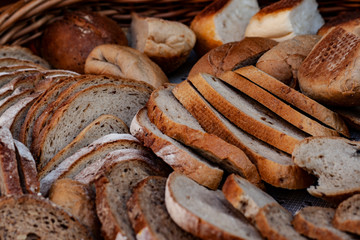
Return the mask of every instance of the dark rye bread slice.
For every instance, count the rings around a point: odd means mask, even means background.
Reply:
[[[335,213],[335,209],[311,206],[307,206],[298,211],[295,215],[292,221],[293,226],[299,233],[312,239],[327,240],[327,239],[338,240],[344,240],[359,239],[350,235],[335,228],[332,223]]]
[[[245,132],[233,124],[211,106],[194,88],[189,81],[186,80],[176,86],[173,90],[174,95],[191,114],[195,117],[206,132],[214,134],[244,151],[249,158],[257,167],[259,173],[262,180],[274,186],[289,189],[302,189],[308,187],[315,179],[304,170],[294,164],[290,155],[277,149]]]
[[[173,221],[183,229],[200,238],[205,239],[220,239],[224,240],[229,239],[235,240],[236,239],[262,239],[259,233],[244,217],[241,213],[231,206],[220,190],[214,191],[206,188],[198,184],[189,178],[177,172],[173,172],[167,179],[165,194],[165,201],[166,207]]]
[[[79,92],[67,100],[62,107],[55,112],[49,123],[41,132],[38,143],[34,148],[37,157],[41,165],[45,164],[78,135],[84,127],[101,115],[106,114],[114,115],[120,118],[129,126],[132,119],[140,108],[144,107],[150,96],[150,91],[144,88],[126,85],[106,84],[102,84],[90,87]]]
[[[0,190],[1,196],[14,195],[19,195],[23,194],[22,189],[20,183],[20,179],[19,175],[14,142],[11,133],[9,129],[4,127],[0,126]]]
[[[166,177],[150,176],[138,183],[138,185],[134,188],[133,193],[127,204],[128,213],[131,223],[136,235],[136,240],[143,240],[148,239],[159,240],[176,239],[178,240],[199,239],[183,230],[172,220],[165,206],[165,195]]]
[[[261,187],[262,183],[258,172],[255,166],[248,158],[243,151],[233,145],[228,143],[215,135],[209,134],[204,131],[196,120],[177,100],[172,93],[172,89],[176,86],[169,84],[158,88],[152,93],[147,104],[149,119],[165,134],[179,141],[187,146],[192,148],[197,152],[223,168],[224,170],[242,175],[251,182]]]
[[[345,136],[349,137],[349,131],[345,123],[341,117],[336,113],[317,102],[294,89],[279,81],[273,77],[257,68],[253,66],[247,66],[236,70],[235,73],[239,74],[253,82],[283,100],[314,118],[328,126],[334,129]]]
[[[143,107],[134,118],[130,126],[131,134],[140,140],[145,146],[150,148],[154,153],[175,170],[187,176],[200,184],[212,189],[217,189],[222,179],[223,171],[217,167],[212,165],[204,158],[198,155],[192,150],[164,134],[148,119],[147,109]]]
[[[297,143],[308,136],[308,135],[284,120],[259,103],[244,94],[231,88],[219,79],[208,74],[201,74],[188,78],[194,86],[211,105],[237,126],[246,132],[267,143],[281,150],[290,154]]]
[[[50,201],[42,197],[28,194],[21,196],[16,196],[4,197],[0,199],[0,234],[3,239],[58,239],[81,240],[89,240],[91,239],[88,233],[88,230],[73,217]]]
[[[129,133],[129,130],[126,124],[120,119],[112,115],[102,115],[87,126],[65,147],[54,156],[47,164],[43,166],[39,166],[41,169],[40,178],[44,174],[48,173],[50,169],[52,169],[68,157],[72,155],[81,148],[85,147],[97,139],[103,136],[107,135],[111,133]]]
[[[360,194],[356,194],[351,197],[341,202],[337,208],[332,222],[335,227],[343,231],[345,231],[359,235],[360,235],[360,210],[359,212],[360,206]]]
[[[132,194],[133,190],[137,183],[149,176],[166,176],[166,174],[160,173],[145,162],[141,160],[129,160],[125,161],[120,161],[108,166],[101,176],[99,176],[95,182],[96,192],[96,208],[98,216],[102,224],[102,232],[105,239],[122,239],[135,240],[136,238],[135,234],[131,226],[131,223],[127,214],[127,208],[126,204]]]

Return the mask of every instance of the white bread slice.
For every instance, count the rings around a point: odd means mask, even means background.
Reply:
[[[252,17],[246,29],[245,36],[250,37],[260,37],[269,38],[278,41],[282,41],[290,39],[297,35],[312,34],[316,34],[318,30],[324,23],[324,21],[317,9],[318,5],[315,0],[298,0],[294,1],[288,0],[281,0],[270,5],[262,9]]]
[[[349,131],[344,121],[338,114],[317,102],[312,99],[279,81],[268,74],[253,66],[248,66],[241,68],[237,69],[235,72],[248,79],[278,97],[288,103],[328,126],[334,129],[343,135],[348,137],[350,136]]]
[[[30,49],[16,45],[10,46],[6,46],[6,45],[0,47],[0,58],[13,58],[21,60],[25,60],[33,62],[42,66],[45,68],[50,69],[50,65],[47,61],[40,57],[32,53]]]
[[[228,143],[215,135],[206,133],[201,127],[197,121],[178,101],[172,93],[172,89],[176,86],[168,84],[156,89],[151,95],[147,104],[149,119],[165,134],[192,148],[197,152],[211,161],[220,166],[225,170],[236,173],[243,176],[260,187],[262,186],[261,179],[255,166],[248,158],[244,152],[235,146]]]
[[[219,113],[196,91],[189,81],[186,80],[176,86],[173,90],[174,95],[191,114],[195,117],[206,132],[216,135],[228,142],[240,148],[256,166],[262,180],[274,186],[289,189],[301,189],[310,186],[313,182],[314,178],[305,171],[294,164],[290,155],[279,150],[261,141],[238,128]]]
[[[310,194],[314,196],[337,202],[342,200],[356,193],[360,193],[360,143],[356,141],[352,141],[344,138],[336,137],[311,137],[302,141],[296,146],[292,155],[295,164],[303,168],[318,177],[317,186],[312,186],[307,189]]]
[[[215,166],[211,165],[208,161],[195,153],[190,149],[173,139],[162,133],[148,118],[147,109],[143,108],[137,113],[132,122],[130,128],[131,133],[142,142],[145,146],[150,148],[154,153],[175,170],[187,176],[200,184],[212,189],[217,189],[222,179],[223,171]]]
[[[308,206],[303,208],[295,214],[294,218],[292,221],[293,226],[299,233],[312,239],[327,240],[325,239],[343,240],[358,239],[350,235],[335,228],[332,223],[335,213],[335,209],[331,208],[327,208],[311,206]]]
[[[229,204],[220,190],[214,191],[206,188],[198,184],[189,178],[177,172],[172,172],[167,179],[165,194],[165,201],[166,207],[171,217],[180,227],[194,235],[203,239],[254,239],[262,239],[257,230],[235,209]]]
[[[273,113],[268,109],[254,100],[238,91],[229,87],[219,79],[208,74],[199,74],[188,79],[191,80],[190,81],[206,100],[216,109],[237,126],[246,132],[267,143],[281,150],[290,154],[297,143],[308,136],[308,135],[279,117]]]
[[[359,235],[360,235],[360,214],[359,210],[360,206],[360,194],[356,194],[351,197],[347,199],[340,203],[336,209],[334,217],[332,222],[335,227],[343,231],[345,231]]]

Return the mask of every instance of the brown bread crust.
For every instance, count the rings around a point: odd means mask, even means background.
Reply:
[[[360,235],[360,223],[359,210],[358,206],[360,205],[360,194],[356,194],[351,197],[340,203],[336,210],[334,218],[332,224],[337,228],[343,231],[347,231],[355,234]],[[350,217],[354,219],[346,219],[346,216],[342,216],[344,215],[348,215],[352,214],[348,212],[351,208],[354,210],[353,215]]]

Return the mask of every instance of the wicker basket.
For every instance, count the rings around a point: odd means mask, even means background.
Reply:
[[[137,12],[144,16],[151,16],[180,21],[187,24],[191,21],[194,16],[206,6],[212,2],[211,0],[115,0],[27,0],[20,0],[17,2],[0,8],[0,45],[7,44],[18,44],[22,45],[38,37],[42,34],[42,27],[59,17],[66,11],[79,10],[79,9],[96,11],[107,16],[112,18],[123,26],[128,26],[131,20],[131,12]],[[356,1],[346,0],[348,1],[324,1],[318,0],[319,5],[319,9],[325,19],[335,15],[341,11],[346,11],[353,10],[360,7],[360,0]],[[274,1],[268,0],[259,0],[259,5],[262,7]]]

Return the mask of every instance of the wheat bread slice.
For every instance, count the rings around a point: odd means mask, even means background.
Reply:
[[[220,190],[214,191],[206,188],[198,184],[186,176],[176,172],[172,172],[167,179],[165,194],[165,201],[166,207],[173,221],[183,229],[200,238],[205,239],[262,239],[258,231],[247,221],[243,215],[234,208],[227,201]]]
[[[335,214],[335,209],[331,208],[327,208],[311,206],[307,206],[298,211],[295,215],[292,221],[293,226],[299,233],[312,239],[325,240],[331,239],[336,240],[343,240],[358,239],[335,228],[332,224],[332,220]]]
[[[147,109],[143,107],[136,115],[132,121],[130,128],[131,133],[142,142],[144,146],[148,147],[159,157],[176,171],[177,171],[189,177],[198,183],[211,189],[217,189],[222,179],[223,174],[223,170],[211,164],[204,158],[198,155],[192,150],[164,134],[148,119]]]
[[[248,158],[243,151],[233,145],[228,143],[215,135],[209,134],[204,131],[196,120],[177,100],[171,92],[175,85],[163,85],[152,93],[147,104],[149,119],[165,134],[192,148],[197,152],[218,165],[220,165],[224,170],[237,173],[248,179],[255,184],[261,186],[262,184],[259,174],[255,166]]]
[[[24,76],[24,77],[29,75],[38,74],[39,74],[39,71],[35,70],[30,70],[26,71],[21,71],[13,73],[11,73],[3,75],[0,76],[0,88],[1,88],[7,84],[15,78],[17,77]]]
[[[50,69],[50,65],[47,61],[40,57],[32,53],[30,49],[16,45],[12,45],[14,46],[4,46],[0,47],[0,58],[13,58],[21,60],[25,60],[33,62],[42,66],[45,68]]]
[[[328,126],[334,129],[343,135],[349,138],[349,131],[345,123],[341,117],[336,113],[294,89],[279,81],[268,74],[253,66],[247,66],[236,70],[235,73],[239,74],[253,82],[268,91],[291,105],[308,114],[312,117],[318,120]]]
[[[0,67],[4,67],[21,66],[27,66],[39,68],[43,68],[45,67],[40,67],[42,66],[32,61],[24,60],[22,60],[14,58],[9,57],[7,58],[0,58]]]
[[[27,97],[33,94],[35,90],[31,89],[24,89],[18,88],[20,89],[17,89],[9,96],[1,100],[0,101],[0,116],[9,108],[15,104],[22,99]]]
[[[267,143],[281,150],[290,154],[295,146],[296,143],[308,136],[308,135],[279,117],[262,105],[244,94],[229,87],[219,79],[208,74],[200,74],[189,78],[189,79],[194,86],[211,105],[237,126],[246,132]]]
[[[311,195],[333,201],[338,202],[356,193],[360,193],[360,143],[356,141],[352,141],[341,137],[311,137],[300,142],[296,147],[292,155],[295,164],[318,177],[317,185],[310,186],[307,190]]]
[[[81,224],[72,216],[62,209],[50,201],[42,197],[29,194],[21,196],[16,196],[4,197],[0,199],[0,234],[3,239],[57,239],[80,240],[86,240],[91,239],[86,228]]]
[[[95,180],[96,194],[96,208],[98,216],[102,224],[102,232],[105,239],[127,239],[131,240],[137,239],[131,225],[131,223],[127,214],[127,208],[126,203],[132,195],[133,188],[137,185],[137,183],[149,176],[166,176],[166,174],[160,173],[145,162],[141,160],[129,160],[125,161],[120,161],[108,166],[106,170]]]
[[[345,231],[359,235],[360,235],[360,210],[359,212],[360,206],[360,194],[356,194],[340,203],[336,209],[334,217],[332,222],[335,227],[343,231]]]
[[[0,76],[15,73],[15,74],[19,72],[28,71],[39,71],[43,70],[43,68],[39,68],[28,66],[15,66],[11,67],[0,67]]]
[[[190,113],[195,117],[206,132],[214,134],[244,151],[249,158],[256,166],[262,180],[274,186],[289,189],[301,189],[309,187],[315,179],[305,171],[294,164],[290,155],[275,148],[240,129],[233,124],[211,106],[191,84],[187,79],[176,86],[173,90],[173,94]]]
[[[47,70],[41,71],[43,77],[39,80],[36,82],[35,87],[38,90],[45,90],[61,82],[68,77],[72,77],[79,76],[80,74],[69,70],[57,69],[52,70],[51,68],[51,70]]]
[[[176,240],[199,239],[183,230],[172,220],[165,206],[165,195],[166,177],[150,176],[141,181],[134,189],[131,197],[127,203],[127,210],[131,223],[136,235],[136,240],[148,239],[157,240],[178,239]]]

